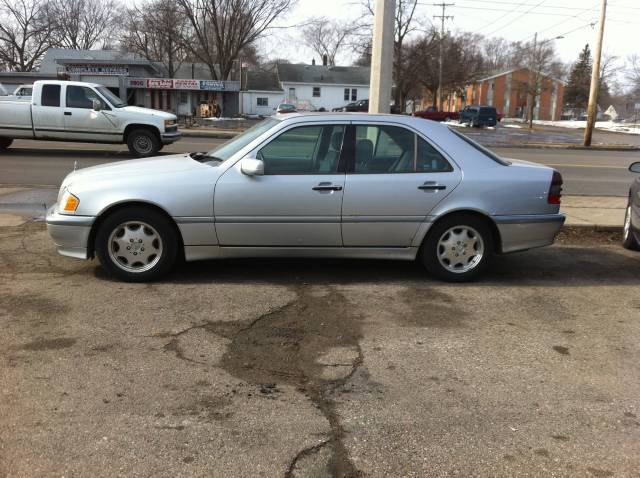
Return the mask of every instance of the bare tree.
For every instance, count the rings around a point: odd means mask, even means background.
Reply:
[[[51,0],[50,17],[56,32],[58,45],[65,48],[90,50],[110,44],[120,22],[119,5],[115,0]]]
[[[182,9],[171,0],[155,0],[151,3],[140,7],[134,7],[128,10],[128,20],[125,26],[125,32],[121,42],[123,47],[130,51],[137,53],[149,60],[162,63],[169,77],[173,78],[182,64],[188,58],[189,50],[186,45],[189,33],[189,23]]]
[[[10,70],[19,71],[31,71],[37,67],[47,49],[56,43],[54,28],[50,20],[50,4],[45,0],[0,0],[0,63]]]
[[[295,0],[177,0],[177,4],[181,7],[190,25],[193,41],[188,43],[189,48],[193,55],[209,67],[212,78],[217,79],[227,79],[233,68],[233,64],[238,58],[242,49],[256,41],[272,24],[276,19],[283,15],[294,4]]]
[[[325,17],[316,17],[309,19],[307,26],[302,29],[302,36],[305,44],[318,54],[321,59],[326,55],[329,66],[334,66],[336,62],[336,57],[341,50],[347,46],[349,38],[359,27],[352,22],[344,22],[337,20],[332,20]]]
[[[548,73],[552,66],[556,55],[554,46],[552,42],[546,41],[545,42],[525,44],[525,48],[529,51],[529,62],[528,67],[530,70],[530,78],[526,85],[526,89],[528,97],[528,102],[527,109],[529,128],[533,128],[533,120],[535,107],[539,97],[543,91],[552,88],[552,84],[548,77]]]

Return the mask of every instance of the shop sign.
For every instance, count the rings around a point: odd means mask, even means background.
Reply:
[[[225,86],[223,81],[217,80],[200,80],[200,89],[202,90],[213,91],[221,91],[225,90]]]
[[[169,79],[147,79],[147,88],[154,89],[172,89],[173,85],[173,80]]]
[[[174,89],[178,89],[199,90],[200,88],[200,80],[184,79],[174,79],[173,81]]]
[[[81,64],[72,64],[66,65],[65,70],[67,73],[74,74],[103,75],[108,76],[128,76],[129,72],[129,68],[124,65],[103,65]]]
[[[145,88],[146,86],[146,80],[144,79],[128,79],[127,82],[127,86],[130,88]]]

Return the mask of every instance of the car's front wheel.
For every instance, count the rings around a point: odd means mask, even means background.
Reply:
[[[494,248],[492,232],[486,222],[482,218],[469,214],[457,214],[445,218],[435,224],[430,230],[421,249],[421,259],[428,272],[439,279],[452,282],[464,282],[474,280],[484,273],[489,264]]]
[[[137,129],[128,134],[127,141],[128,147],[131,153],[137,157],[142,158],[155,155],[161,148],[161,144],[158,136],[148,129]]]
[[[97,231],[95,245],[96,252],[102,266],[110,274],[126,281],[133,282],[143,282],[153,280],[161,276],[170,270],[176,261],[179,241],[175,229],[168,218],[159,212],[152,209],[141,207],[132,207],[118,210],[106,218]]]
[[[627,249],[636,251],[640,250],[640,244],[634,235],[632,228],[631,219],[632,210],[631,209],[631,200],[626,209],[624,222],[623,233],[623,246]]]
[[[13,139],[11,138],[0,138],[0,150],[2,150],[6,149],[13,143]]]

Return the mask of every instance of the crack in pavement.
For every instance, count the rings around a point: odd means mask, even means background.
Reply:
[[[311,295],[307,287],[295,286],[296,300],[260,316],[248,323],[221,321],[195,325],[174,334],[161,334],[165,337],[172,337],[172,341],[165,345],[165,350],[174,352],[179,359],[194,363],[200,363],[186,356],[179,343],[182,336],[193,329],[203,329],[231,341],[219,362],[219,366],[235,377],[260,387],[278,382],[289,384],[306,396],[323,415],[329,424],[329,436],[320,443],[301,450],[290,461],[285,471],[286,478],[295,476],[304,458],[311,456],[328,446],[332,448],[330,457],[325,466],[327,475],[342,478],[353,478],[363,476],[351,461],[344,442],[346,433],[336,409],[337,405],[333,395],[350,380],[363,363],[363,354],[360,346],[362,318],[354,313],[344,296],[331,288],[326,295]],[[325,353],[333,350],[353,352],[354,358],[348,364],[343,353],[341,359],[329,364]],[[327,378],[323,374],[328,367],[350,367],[348,373]]]

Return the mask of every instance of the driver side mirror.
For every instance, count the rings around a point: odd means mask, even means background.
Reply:
[[[629,171],[635,173],[640,173],[640,162],[635,162],[631,164],[629,168]]]
[[[97,99],[93,99],[92,102],[92,107],[94,111],[100,111],[103,109],[103,105],[101,101]]]
[[[241,160],[241,169],[242,173],[248,176],[259,176],[264,175],[264,162],[260,160],[252,158],[245,158]]]

